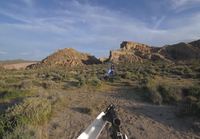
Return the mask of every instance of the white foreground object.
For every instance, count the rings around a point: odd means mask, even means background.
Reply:
[[[101,132],[107,123],[107,121],[105,121],[104,122],[103,117],[105,114],[104,112],[101,112],[97,117],[88,127],[77,139],[97,139],[99,136]]]

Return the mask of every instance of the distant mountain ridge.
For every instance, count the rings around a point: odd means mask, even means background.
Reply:
[[[124,63],[124,62],[128,63],[141,62],[149,60],[150,61],[161,61],[170,62],[179,61],[196,60],[200,60],[200,40],[199,40],[188,43],[183,43],[183,42],[172,45],[166,45],[162,47],[155,47],[140,43],[128,41],[124,41],[120,44],[120,48],[116,50],[110,51],[110,53],[109,58],[102,58],[98,59],[95,57],[85,53],[82,53],[77,51],[72,48],[66,48],[59,50],[56,52],[50,55],[41,61],[35,64],[28,66],[28,68],[33,68],[51,66],[60,66],[71,67],[83,65],[99,64],[104,62],[107,61],[115,63]]]

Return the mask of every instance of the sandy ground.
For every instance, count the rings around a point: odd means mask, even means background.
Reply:
[[[19,70],[20,69],[24,69],[28,66],[36,63],[37,62],[24,62],[24,63],[10,64],[3,64],[2,66],[6,69],[15,69]]]
[[[53,115],[49,123],[45,127],[46,135],[41,138],[57,139],[55,138],[64,139],[76,139],[81,132],[92,122],[101,111],[105,110],[106,106],[112,103],[116,105],[118,109],[118,114],[122,121],[122,129],[127,135],[129,139],[192,139],[200,139],[200,133],[193,132],[191,128],[190,119],[180,119],[175,116],[175,110],[176,110],[174,106],[160,106],[148,104],[143,102],[131,97],[135,92],[132,91],[131,88],[127,87],[119,88],[121,87],[116,87],[108,91],[91,92],[90,90],[86,90],[80,89],[75,91],[57,92],[56,96],[59,96],[64,100],[57,105]],[[101,135],[100,139],[108,139],[107,131],[105,129]],[[91,114],[86,113],[81,109],[89,108],[93,109]]]

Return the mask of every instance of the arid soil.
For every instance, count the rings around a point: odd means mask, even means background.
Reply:
[[[26,62],[22,63],[10,64],[3,64],[2,66],[6,69],[15,69],[19,70],[20,69],[24,69],[28,66],[36,63],[37,62]]]
[[[54,95],[61,98],[58,104],[57,102],[56,108],[49,123],[47,123],[43,130],[45,131],[45,136],[43,133],[42,138],[46,138],[53,139],[57,138],[62,139],[76,139],[81,132],[92,122],[101,111],[105,110],[106,106],[112,103],[116,105],[118,109],[118,114],[122,121],[122,129],[127,135],[129,139],[182,139],[200,139],[200,133],[195,132],[192,130],[191,119],[183,118],[178,118],[175,113],[177,108],[174,106],[154,105],[141,101],[137,93],[132,91],[131,87],[127,86],[119,87],[121,86],[113,86],[110,88],[104,89],[100,91],[92,92],[92,90],[85,89],[73,90],[73,89],[65,92],[59,91]],[[108,134],[106,128],[101,135],[100,139],[108,139]],[[87,107],[92,111],[84,111]]]

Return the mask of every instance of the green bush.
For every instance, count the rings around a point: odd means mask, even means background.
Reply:
[[[131,79],[132,75],[132,73],[128,71],[127,70],[124,74],[124,77],[123,78],[127,79]]]
[[[185,99],[183,102],[184,104],[181,108],[180,114],[193,116],[197,116],[200,117],[200,87],[196,86],[193,86],[187,89],[185,89],[183,93],[184,93]]]
[[[150,101],[154,103],[155,104],[160,104],[165,103],[170,104],[174,104],[181,100],[181,89],[177,87],[170,86],[165,84],[161,84],[155,80],[151,78],[145,78],[143,82],[142,83],[144,84],[144,88],[145,87],[148,94],[146,95]]]
[[[181,94],[180,89],[176,87],[169,86],[165,84],[166,85],[160,85],[158,86],[158,90],[161,95],[163,99],[163,102],[166,103],[170,104],[177,103],[181,98],[180,99]]]
[[[2,138],[5,139],[33,139],[37,138],[35,134],[36,134],[36,130],[33,128],[28,127],[28,126],[25,125],[21,126],[23,125],[15,127],[15,129],[11,132],[6,132],[5,135],[4,133]]]
[[[6,85],[5,81],[1,80],[0,81],[0,88],[5,88],[6,86]]]
[[[162,104],[163,99],[162,98],[162,97],[158,91],[157,90],[153,90],[149,89],[149,98],[151,102],[158,105]]]
[[[79,82],[78,86],[80,87],[85,85],[86,83],[86,78],[83,76],[78,76],[77,79]]]
[[[51,112],[51,104],[49,100],[45,98],[35,97],[29,97],[31,98],[26,98],[23,102],[23,103],[16,105],[13,107],[7,110],[6,115],[12,119],[20,119],[16,121],[18,121],[22,123],[28,123],[26,122],[33,124],[40,124],[46,120],[49,116]]]
[[[23,91],[12,89],[0,89],[0,99],[4,100],[8,100],[18,98],[20,98],[25,96],[29,93],[27,91]]]
[[[31,80],[24,80],[20,83],[19,88],[23,90],[31,89],[33,86],[33,84]]]
[[[49,100],[45,98],[35,97],[32,97],[25,99],[23,102],[8,109],[5,113],[5,114],[0,115],[0,136],[4,136],[3,135],[8,133],[9,132],[13,132],[17,126],[22,126],[27,124],[36,125],[41,124],[46,121],[50,117],[51,111],[51,104]]]
[[[97,87],[101,86],[102,83],[101,80],[96,77],[91,77],[93,78],[88,79],[88,84],[92,85],[93,86]]]
[[[148,94],[146,95],[151,102],[155,104],[160,104],[158,105],[162,104],[162,97],[158,91],[157,90],[157,86],[156,81],[152,79],[148,79],[146,82],[146,89]]]
[[[187,89],[186,90],[186,95],[189,96],[193,96],[200,99],[200,87],[198,86],[193,86]]]
[[[117,74],[117,76],[116,74],[113,78],[113,80],[117,80],[117,81],[121,80],[121,76]]]
[[[55,83],[54,82],[50,80],[51,81],[43,81],[41,84],[41,86],[45,89],[50,89],[55,88]]]
[[[180,110],[178,114],[178,115],[183,116],[195,116],[199,118],[200,121],[200,100],[197,100],[196,98],[192,96],[188,96],[184,102],[183,100],[183,104],[180,106]]]

